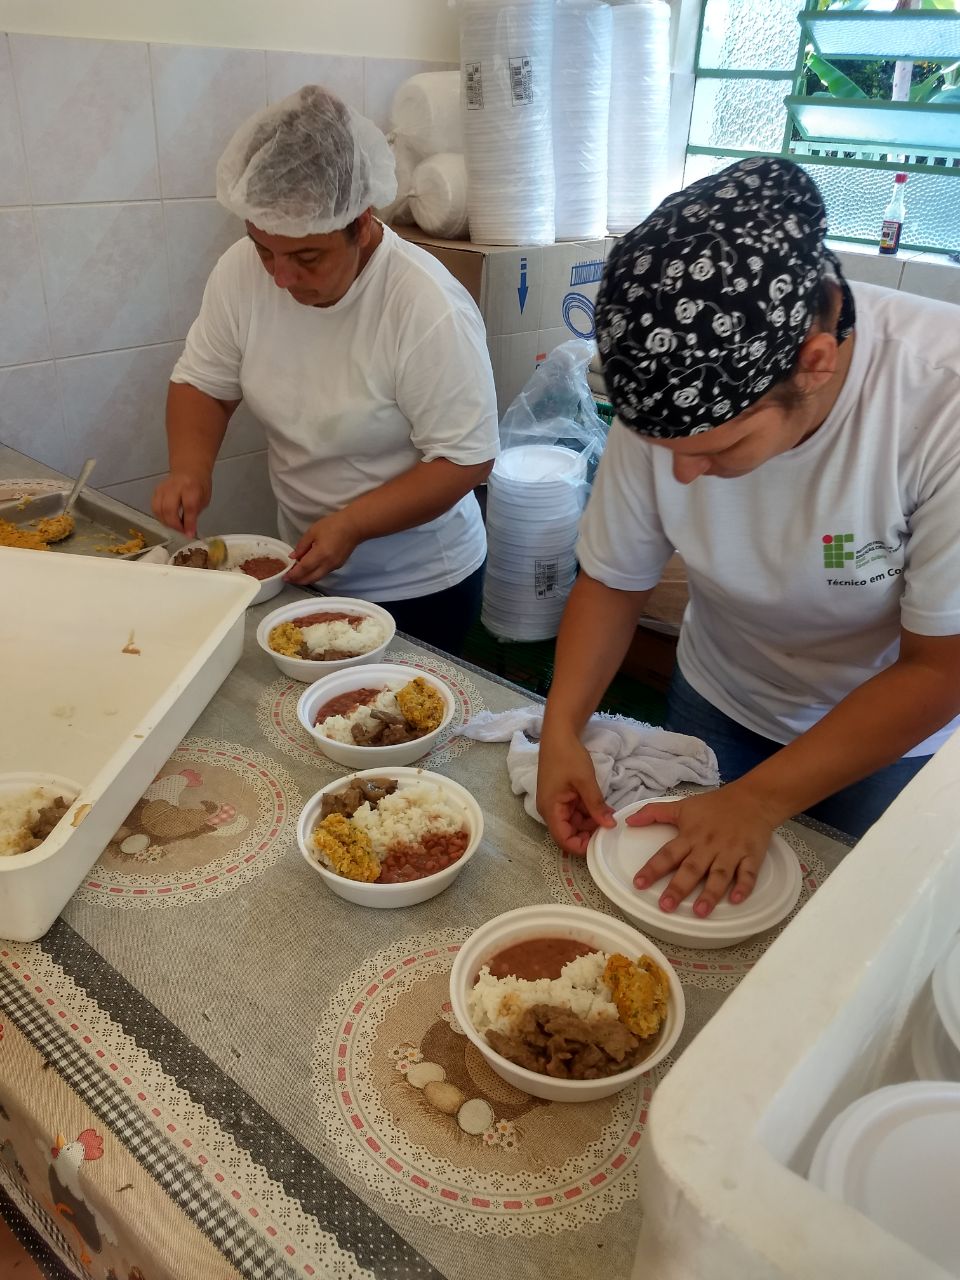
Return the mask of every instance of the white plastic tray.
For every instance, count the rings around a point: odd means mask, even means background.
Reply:
[[[0,716],[0,773],[44,772],[75,780],[81,790],[66,818],[37,850],[0,861],[0,937],[29,942],[41,936],[51,925],[120,824],[238,660],[242,648],[245,607],[259,589],[256,581],[240,574],[190,574],[170,567],[0,548],[0,666],[3,694]]]

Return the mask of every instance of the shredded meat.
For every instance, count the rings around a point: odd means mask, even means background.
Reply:
[[[172,562],[174,566],[190,567],[204,569],[209,569],[209,556],[206,547],[194,547],[190,548],[184,548],[176,554]]]
[[[350,818],[363,803],[369,802],[372,808],[376,808],[382,798],[397,791],[397,782],[391,779],[383,778],[354,779],[341,792],[325,794],[322,801],[321,820],[333,814],[338,814]]]
[[[49,836],[65,814],[70,806],[63,796],[57,796],[48,804],[41,807],[35,821],[30,825],[28,838],[21,851],[26,852],[38,847]]]
[[[643,1042],[630,1032],[619,1019],[606,1018],[587,1021],[562,1008],[540,1004],[526,1009],[518,1018],[511,1033],[488,1030],[487,1039],[493,1049],[513,1063],[541,1074],[563,1079],[599,1079],[627,1070],[643,1059],[649,1050],[649,1042]]]

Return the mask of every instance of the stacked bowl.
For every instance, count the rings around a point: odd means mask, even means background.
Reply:
[[[463,0],[460,10],[464,146],[469,177],[469,218],[471,238],[478,243],[523,245],[553,243],[555,237],[553,155],[551,117],[551,78],[554,6],[551,0],[519,0],[507,5],[498,0]]]
[[[525,445],[505,450],[499,457],[488,482],[487,517],[488,552],[482,618],[486,628],[501,639],[532,641],[548,639],[556,635],[563,609],[576,575],[575,546],[579,521],[586,498],[587,465],[584,456],[561,446]]]

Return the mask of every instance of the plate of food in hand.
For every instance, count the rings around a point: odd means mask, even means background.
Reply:
[[[169,563],[174,566],[222,572],[244,573],[260,582],[260,588],[250,607],[274,598],[284,587],[284,576],[295,563],[291,547],[279,540],[259,535],[224,535],[216,539],[195,540],[186,544],[170,556]],[[227,550],[223,564],[211,563],[211,549],[209,542],[221,542]]]

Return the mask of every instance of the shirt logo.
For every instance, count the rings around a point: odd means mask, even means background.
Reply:
[[[852,571],[853,577],[836,578],[828,576],[827,585],[832,587],[867,586],[900,576],[903,572],[902,566],[889,564],[889,559],[902,548],[905,538],[901,535],[896,546],[891,546],[876,538],[859,547],[855,547],[855,535],[850,532],[822,534],[821,543],[824,568],[828,570],[843,570]],[[881,560],[886,567],[877,566],[879,571],[871,571],[866,567]]]
[[[854,551],[852,545],[854,541],[854,533],[844,533],[826,534],[822,536],[823,564],[826,569],[840,569],[848,567],[847,562],[854,560]]]

